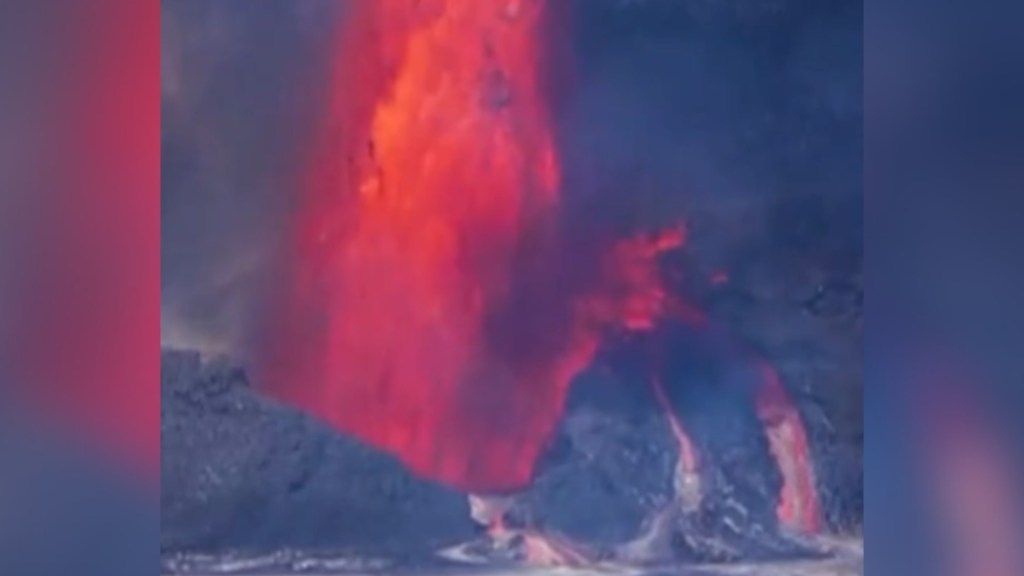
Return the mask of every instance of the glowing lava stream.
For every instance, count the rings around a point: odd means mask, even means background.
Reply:
[[[570,249],[559,226],[559,163],[541,85],[543,48],[540,36],[547,9],[543,0],[369,0],[352,3],[342,31],[330,108],[331,120],[299,208],[295,284],[287,288],[266,378],[278,393],[336,426],[400,457],[415,472],[472,493],[510,492],[525,488],[532,479],[535,464],[560,417],[571,379],[591,362],[607,329],[649,330],[665,315],[700,324],[701,315],[666,295],[656,264],[660,254],[683,245],[683,229],[601,246]],[[784,512],[804,515],[803,499],[787,499]],[[692,471],[697,458],[683,441],[683,464]],[[801,428],[782,443],[803,438]],[[677,437],[686,438],[675,419]]]
[[[679,445],[679,452],[675,475],[675,488],[679,503],[683,511],[688,513],[696,511],[700,507],[701,495],[701,489],[698,456],[692,441],[672,408],[660,379],[656,378],[651,381],[656,398],[665,414],[675,438]]]
[[[779,521],[787,527],[808,534],[814,534],[820,531],[821,515],[809,445],[801,418],[775,370],[765,362],[760,362],[759,369],[761,380],[754,400],[757,414],[765,429],[771,451],[783,477],[783,485],[777,510]]]

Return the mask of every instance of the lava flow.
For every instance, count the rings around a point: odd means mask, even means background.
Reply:
[[[561,211],[559,161],[541,83],[546,5],[542,0],[377,0],[355,3],[342,31],[330,107],[331,123],[303,194],[298,222],[295,284],[286,290],[267,378],[280,394],[336,426],[400,457],[415,472],[469,492],[485,494],[524,489],[532,479],[535,465],[560,418],[571,379],[591,362],[605,333],[611,329],[647,331],[666,315],[699,325],[703,316],[668,296],[658,273],[658,257],[684,244],[683,229],[584,248],[568,242]],[[698,459],[679,426],[687,475],[692,477]]]
[[[783,485],[778,506],[778,518],[783,525],[805,533],[817,533],[820,528],[821,517],[807,436],[798,412],[774,369],[765,362],[759,365],[761,381],[755,399],[755,407],[759,418],[764,426],[770,449],[783,477]]]

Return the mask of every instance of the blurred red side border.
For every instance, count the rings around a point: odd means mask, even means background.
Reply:
[[[45,107],[33,129],[40,130],[46,167],[30,180],[33,210],[17,217],[35,218],[25,237],[11,240],[23,263],[14,275],[16,306],[8,352],[19,396],[27,400],[28,413],[93,452],[156,483],[159,469],[160,133],[160,5],[158,0],[92,0],[88,2],[39,2],[5,7],[3,11],[33,27],[31,37],[15,46],[25,50],[15,56],[31,66],[46,66]]]

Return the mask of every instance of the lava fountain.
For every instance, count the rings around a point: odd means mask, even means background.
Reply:
[[[418,473],[472,493],[516,491],[529,485],[537,461],[560,418],[571,379],[589,364],[609,330],[646,331],[668,315],[693,323],[703,322],[701,315],[670,297],[660,282],[658,256],[684,245],[683,228],[621,241],[598,241],[580,251],[580,241],[569,242],[560,203],[559,161],[543,89],[544,33],[548,10],[543,0],[377,0],[354,3],[340,34],[329,109],[330,122],[304,187],[297,221],[294,283],[284,293],[266,379],[276,392],[336,426],[396,455]],[[697,456],[676,423],[688,473],[696,467]]]
[[[282,389],[335,425],[401,456],[412,469],[461,488],[491,491],[520,488],[530,481],[534,462],[560,414],[569,379],[589,362],[598,342],[562,267],[557,226],[559,177],[557,157],[542,94],[540,29],[545,13],[543,1],[383,0],[359,3],[345,22],[333,106],[341,141],[331,139],[314,172],[315,186],[306,203],[298,230],[302,270],[286,316],[309,319],[297,340],[314,343],[313,349],[287,352],[293,361],[274,363],[312,383]],[[316,307],[315,320],[303,313]]]

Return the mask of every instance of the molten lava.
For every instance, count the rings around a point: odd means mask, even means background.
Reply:
[[[783,477],[783,484],[778,507],[778,519],[784,526],[806,533],[817,533],[820,528],[821,517],[810,451],[803,423],[792,401],[774,369],[766,363],[760,363],[761,383],[755,398],[755,407],[759,418],[764,426],[771,451]]]
[[[526,242],[545,244],[557,200],[558,176],[553,143],[537,88],[537,42],[534,31],[542,12],[536,3],[457,1],[414,2],[387,0],[376,3],[380,49],[397,53],[395,77],[377,101],[368,135],[369,147],[355,197],[351,198],[352,227],[335,247],[331,265],[340,282],[334,285],[327,341],[326,381],[340,384],[330,406],[332,421],[400,455],[416,470],[454,484],[502,488],[524,485],[529,479],[537,449],[561,411],[561,391],[587,358],[570,350],[532,366],[517,365],[489,344],[488,323],[512,302],[511,288]]]
[[[701,498],[701,490],[698,454],[692,440],[686,431],[675,410],[673,409],[660,379],[654,377],[652,384],[656,399],[664,412],[674,437],[678,444],[679,450],[674,479],[676,495],[678,499],[678,503],[684,511],[691,512],[699,509]]]

